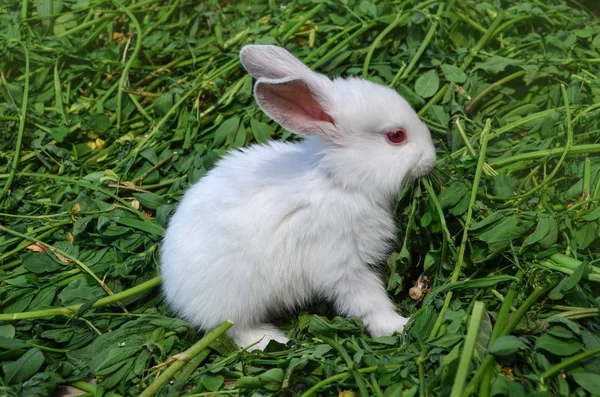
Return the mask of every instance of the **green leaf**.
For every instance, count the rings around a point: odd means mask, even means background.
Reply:
[[[505,68],[511,65],[517,65],[523,62],[517,59],[506,58],[494,55],[490,58],[484,62],[476,63],[473,71],[481,69],[492,74],[496,74],[505,70]]]
[[[30,378],[39,371],[45,361],[43,353],[37,348],[33,348],[28,351],[16,361],[3,365],[2,367],[4,374],[4,379],[7,384],[19,384]]]
[[[86,278],[81,278],[72,282],[59,293],[59,299],[64,307],[65,306],[76,304],[83,304],[90,300],[102,297],[107,293],[97,284],[89,285]]]
[[[561,340],[546,334],[545,334],[537,338],[535,345],[536,350],[543,350],[551,353],[558,356],[570,356],[577,353],[581,350],[581,346],[578,342]]]
[[[150,193],[134,193],[133,195],[137,198],[140,203],[142,207],[150,209],[156,209],[163,205],[168,203],[160,196],[156,194]]]
[[[44,331],[41,335],[44,338],[53,340],[58,343],[64,343],[70,341],[74,334],[74,332],[72,329],[66,328],[56,329]]]
[[[429,303],[439,294],[447,291],[464,289],[477,288],[488,288],[507,281],[518,281],[518,279],[512,276],[498,275],[496,276],[490,276],[483,278],[460,281],[458,282],[445,284],[435,288],[426,296],[424,303]]]
[[[167,114],[167,113],[173,106],[173,93],[163,93],[155,102],[153,109],[157,115],[161,117]]]
[[[553,316],[555,317],[551,317],[546,320],[549,324],[560,324],[564,326],[570,330],[574,335],[580,335],[581,331],[580,326],[575,322],[563,317]]]
[[[429,98],[435,95],[439,88],[439,77],[436,70],[432,69],[420,76],[417,80],[415,84],[415,92],[423,98]]]
[[[58,142],[63,142],[66,137],[71,133],[70,128],[69,128],[65,126],[58,126],[60,127],[52,128],[50,131],[51,134],[53,139],[54,139]]]
[[[37,274],[54,272],[62,269],[63,267],[53,260],[51,256],[47,253],[43,253],[31,252],[32,253],[27,253],[22,256],[22,265],[29,271]]]
[[[513,216],[509,216],[499,222],[491,229],[478,236],[479,239],[489,244],[491,250],[496,251],[501,250],[503,247],[507,247],[511,241],[521,237],[529,230],[532,225],[532,222],[514,215]]]
[[[578,248],[583,249],[587,248],[597,237],[597,233],[598,225],[595,223],[586,223],[585,225],[576,231],[575,230],[574,236],[578,244]]]
[[[14,326],[9,324],[4,324],[6,325],[0,325],[0,337],[7,338],[13,338],[15,335],[15,328]]]
[[[206,375],[202,375],[201,380],[202,385],[208,390],[211,391],[216,391],[220,388],[224,381],[224,377],[220,375],[212,375],[204,374]]]
[[[455,205],[465,196],[470,193],[470,189],[463,183],[460,182],[456,182],[449,185],[445,188],[441,192],[438,198],[440,205],[443,209],[449,208]]]
[[[571,375],[577,384],[587,391],[593,394],[597,394],[599,390],[600,384],[600,374],[586,373],[576,372]]]
[[[30,348],[30,345],[20,340],[16,339],[9,338],[4,336],[0,336],[0,348],[3,349],[7,350],[16,349],[23,349]]]
[[[467,76],[461,69],[454,65],[447,64],[443,64],[440,66],[444,75],[444,76],[448,81],[456,83],[463,83],[467,80]]]
[[[53,285],[44,288],[37,292],[29,307],[31,311],[32,310],[39,310],[51,307],[57,292],[58,288]]]
[[[260,379],[258,377],[250,376],[243,376],[236,381],[234,387],[237,388],[244,390],[254,389],[258,389],[261,385]]]
[[[273,132],[269,125],[251,118],[251,126],[252,132],[257,142],[264,143],[268,142],[273,134]]]
[[[239,116],[234,116],[222,122],[216,130],[214,134],[214,145],[217,146],[223,145],[229,136],[236,136],[240,124],[240,120],[241,120]]]
[[[583,262],[578,265],[572,273],[568,276],[567,276],[566,280],[562,286],[561,289],[562,292],[567,292],[573,289],[587,273],[589,268],[589,263]]]
[[[173,136],[172,141],[179,141],[183,140],[188,129],[189,123],[189,113],[188,109],[184,107],[181,111],[177,120],[177,126],[175,130],[175,134]]]
[[[93,218],[93,217],[89,216],[85,216],[87,217],[80,218],[75,221],[73,228],[73,236],[76,236],[84,232],[87,226]]]
[[[85,121],[84,126],[85,128],[93,131],[99,133],[103,133],[109,130],[113,126],[109,118],[104,114],[93,114],[88,116],[83,120]]]
[[[124,217],[120,217],[116,219],[117,223],[140,230],[155,236],[162,236],[164,232],[163,228],[155,223],[150,222],[146,222],[136,219],[128,218]]]
[[[413,321],[410,331],[411,335],[421,341],[427,340],[430,332],[434,325],[437,318],[437,313],[431,305],[427,305],[419,314],[412,319]]]
[[[53,30],[55,35],[59,35],[77,26],[78,25],[77,16],[73,13],[67,13],[58,16],[55,20]]]
[[[497,339],[490,345],[489,350],[490,353],[497,356],[507,356],[515,353],[519,351],[525,350],[529,347],[517,337],[511,335],[507,335]]]
[[[136,359],[132,357],[119,364],[119,369],[103,379],[100,384],[104,388],[109,389],[121,384],[128,374],[133,371],[133,367]]]
[[[361,326],[360,322],[356,319],[351,318],[335,317],[331,320],[315,315],[311,315],[309,319],[308,329],[310,333],[314,335],[325,334],[329,334],[339,332],[357,331],[360,330]]]
[[[524,241],[523,245],[526,246],[540,242],[539,243],[541,248],[548,248],[556,242],[558,235],[558,226],[555,220],[552,216],[545,214],[538,214],[538,223],[533,233],[527,236],[527,237]]]
[[[46,27],[50,27],[52,20],[49,16],[53,14],[53,0],[36,0],[36,9],[38,16],[42,18],[42,24]]]
[[[516,178],[502,174],[494,176],[494,195],[504,197],[510,197],[515,195],[515,190],[519,185],[520,181]]]
[[[449,348],[453,346],[464,338],[464,335],[456,334],[451,334],[447,333],[443,335],[429,342],[428,342],[431,346],[436,347],[445,348]]]
[[[262,374],[258,376],[259,381],[261,382],[261,386],[270,391],[276,391],[281,388],[285,373],[281,368],[274,368],[268,370]]]
[[[591,211],[581,217],[584,221],[589,221],[587,222],[595,221],[599,219],[600,219],[600,207],[598,207]]]

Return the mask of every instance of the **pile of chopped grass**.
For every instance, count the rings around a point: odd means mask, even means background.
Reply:
[[[347,0],[339,2],[300,1],[204,2],[147,0],[124,4],[102,0],[6,1],[0,7],[0,153],[2,158],[0,232],[0,393],[21,396],[49,395],[58,387],[73,385],[92,395],[257,395],[465,396],[586,395],[597,393],[600,382],[599,252],[600,148],[600,23],[590,5],[559,1],[391,1]],[[412,103],[432,130],[440,154],[437,172],[399,193],[398,220],[402,226],[397,246],[385,266],[387,287],[402,313],[413,317],[406,334],[373,339],[364,333],[358,320],[338,318],[319,305],[281,323],[293,338],[288,346],[272,343],[265,353],[238,352],[222,334],[228,323],[201,338],[189,324],[173,318],[161,300],[157,275],[159,241],[167,220],[185,189],[200,178],[226,150],[257,142],[292,138],[259,111],[252,98],[252,80],[239,65],[238,50],[245,43],[283,44],[312,67],[330,75],[357,75],[394,87]]]

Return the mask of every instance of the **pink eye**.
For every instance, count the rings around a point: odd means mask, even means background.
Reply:
[[[399,145],[405,142],[406,140],[406,135],[405,131],[401,129],[390,131],[385,134],[387,142],[393,145]]]

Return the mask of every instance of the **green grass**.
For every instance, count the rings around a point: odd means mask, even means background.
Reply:
[[[339,1],[254,1],[251,6],[235,1],[43,1],[8,1],[0,4],[0,185],[0,395],[39,396],[51,394],[58,386],[73,385],[89,395],[214,395],[509,396],[592,395],[600,383],[600,208],[600,25],[593,2],[537,1]],[[261,113],[252,99],[252,80],[239,65],[238,52],[244,43],[271,43],[285,46],[313,68],[331,75],[357,75],[394,87],[411,102],[432,131],[440,155],[436,172],[399,193],[397,216],[400,227],[397,246],[384,266],[388,290],[402,313],[414,319],[405,334],[373,339],[364,334],[359,320],[337,318],[326,306],[316,305],[280,322],[293,339],[288,346],[271,344],[264,353],[238,352],[223,334],[229,323],[201,336],[188,324],[173,317],[162,303],[157,275],[159,244],[166,222],[186,188],[205,174],[226,150],[270,139],[294,139]],[[421,300],[412,300],[407,292],[422,275]]]

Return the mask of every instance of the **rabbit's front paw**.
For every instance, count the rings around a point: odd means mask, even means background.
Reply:
[[[389,336],[396,332],[401,332],[409,319],[392,312],[393,313],[383,313],[372,316],[366,323],[367,329],[372,337]]]

